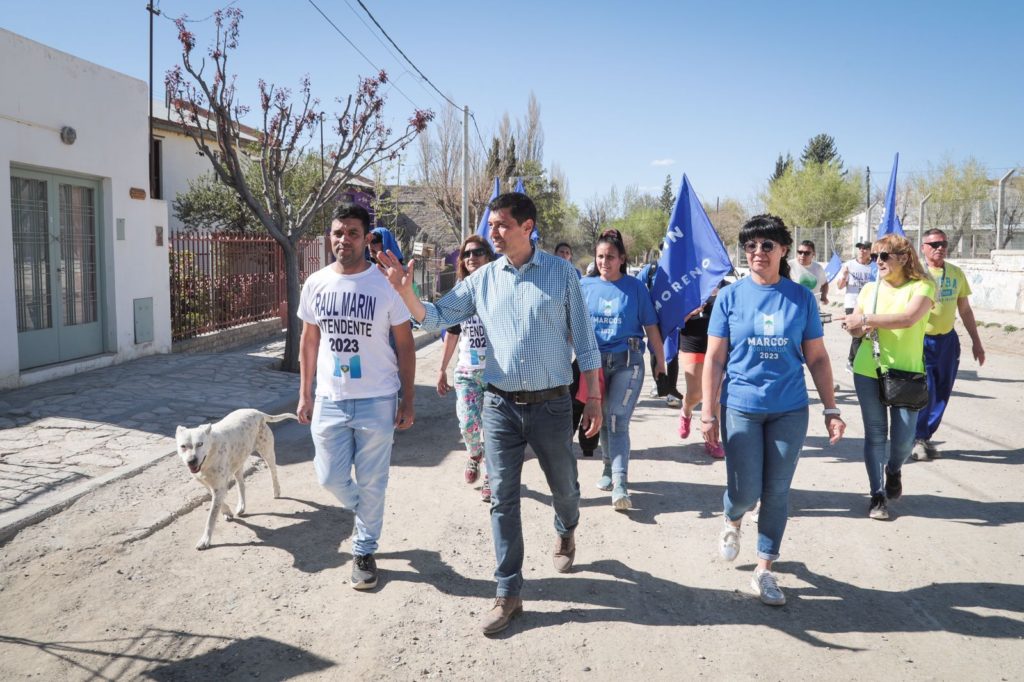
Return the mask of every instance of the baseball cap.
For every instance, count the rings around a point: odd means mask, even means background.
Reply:
[[[871,247],[871,243],[867,241],[858,241],[855,245],[856,248],[866,248],[870,249]]]

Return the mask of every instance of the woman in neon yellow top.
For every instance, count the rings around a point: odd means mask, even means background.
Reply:
[[[871,260],[878,264],[877,281],[865,285],[860,292],[855,309],[846,319],[846,327],[853,336],[862,337],[874,331],[878,333],[881,367],[924,373],[923,345],[925,329],[934,298],[935,283],[920,262],[911,243],[905,238],[890,233],[872,244]],[[865,432],[864,456],[871,490],[870,518],[884,520],[889,518],[887,500],[897,500],[902,493],[901,467],[912,452],[918,411],[899,407],[886,407],[879,399],[878,381],[871,343],[862,343],[854,360],[854,383],[861,409]]]

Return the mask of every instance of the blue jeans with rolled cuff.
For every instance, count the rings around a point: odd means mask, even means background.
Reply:
[[[721,437],[726,456],[727,487],[723,497],[725,516],[731,521],[739,520],[760,498],[761,504],[758,520],[757,556],[762,559],[772,561],[779,557],[781,544],[788,519],[790,488],[808,428],[808,407],[780,413],[750,413],[723,406],[723,416],[721,422]]]

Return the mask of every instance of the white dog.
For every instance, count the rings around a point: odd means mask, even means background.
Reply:
[[[195,548],[200,550],[208,548],[218,513],[222,507],[227,519],[245,512],[245,494],[243,466],[248,456],[256,450],[268,466],[272,477],[274,497],[280,497],[280,488],[277,476],[273,434],[267,423],[298,418],[295,414],[268,415],[254,409],[241,409],[232,412],[215,424],[206,424],[195,428],[177,427],[176,438],[179,455],[196,479],[210,490],[213,498],[204,533]],[[239,500],[233,513],[226,503],[227,489],[233,477],[237,484]]]

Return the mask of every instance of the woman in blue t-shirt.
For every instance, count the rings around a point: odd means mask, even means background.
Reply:
[[[656,374],[665,373],[665,358],[655,310],[648,291],[641,281],[625,274],[626,251],[618,230],[606,230],[597,241],[595,257],[596,273],[581,279],[581,287],[586,305],[593,321],[601,357],[604,388],[603,405],[603,421],[600,436],[604,455],[604,472],[596,485],[600,490],[612,490],[612,505],[617,510],[628,510],[632,504],[626,487],[630,449],[629,425],[644,379],[643,339],[645,332],[651,341],[656,358]]]
[[[742,516],[761,498],[758,522],[757,566],[750,585],[766,605],[783,605],[786,599],[770,569],[779,552],[788,517],[788,495],[808,426],[808,398],[802,365],[806,362],[824,407],[825,425],[833,444],[842,437],[845,427],[835,403],[833,378],[816,301],[808,289],[790,280],[786,259],[793,239],[782,220],[768,214],[752,217],[740,231],[739,240],[745,250],[750,276],[720,292],[709,323],[709,338],[703,374],[704,406],[701,421],[705,440],[712,445],[722,442],[726,454],[727,488],[723,498],[725,522],[718,544],[722,558],[731,562],[738,554]]]

